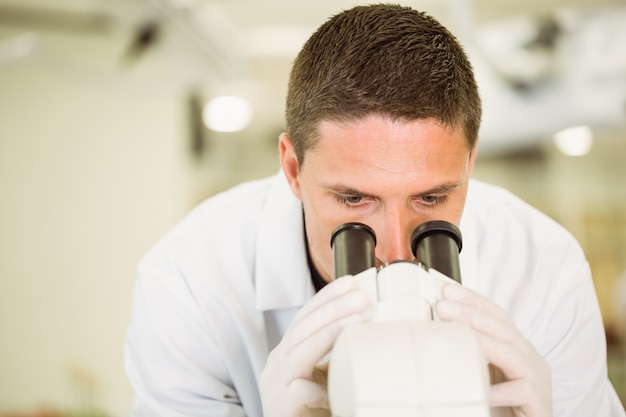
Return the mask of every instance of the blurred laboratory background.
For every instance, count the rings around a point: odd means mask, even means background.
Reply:
[[[0,416],[126,416],[133,396],[123,369],[123,349],[137,262],[150,246],[198,202],[240,181],[269,175],[278,171],[277,139],[284,126],[283,109],[290,63],[307,37],[329,16],[361,2],[344,0],[0,0]],[[610,377],[622,399],[626,402],[626,0],[416,0],[399,2],[429,12],[452,30],[467,48],[475,67],[484,103],[484,118],[475,177],[507,187],[566,226],[581,242],[591,266],[607,332]]]

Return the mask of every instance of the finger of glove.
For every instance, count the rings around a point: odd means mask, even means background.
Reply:
[[[453,321],[466,324],[474,330],[481,333],[512,344],[520,343],[523,338],[515,325],[506,315],[492,314],[492,310],[500,308],[494,305],[488,307],[486,303],[481,302],[479,308],[473,303],[467,303],[460,301],[446,299],[438,301],[435,307],[438,315],[442,320]]]
[[[509,316],[506,311],[484,296],[466,287],[459,285],[447,284],[442,289],[442,295],[444,300],[447,300],[457,302],[484,312],[490,315],[501,319],[502,320],[509,320]]]
[[[491,385],[489,393],[489,401],[491,407],[509,407],[516,408],[516,416],[537,417],[552,416],[552,399],[550,390],[546,390],[538,389],[532,385],[531,381],[525,380],[514,380]]]
[[[332,281],[326,285],[314,295],[312,299],[303,306],[294,318],[293,324],[295,323],[301,318],[306,315],[311,311],[316,309],[320,305],[325,303],[329,300],[349,291],[357,286],[357,277],[349,275],[337,280]]]
[[[366,321],[366,317],[362,314],[358,312],[327,320],[322,325],[310,328],[308,333],[299,335],[299,342],[292,345],[290,349],[286,350],[283,365],[286,379],[302,378],[311,379],[316,365],[332,348],[340,332],[348,325]]]
[[[450,320],[466,324],[472,328],[479,342],[481,349],[487,360],[502,369],[507,378],[522,378],[527,376],[528,372],[536,369],[541,372],[545,363],[533,346],[521,334],[513,322],[507,316],[504,320],[498,316],[490,314],[493,308],[488,308],[484,311],[470,306],[475,304],[466,305],[458,302],[443,300],[437,304],[437,311],[440,317],[445,320]],[[486,304],[481,302],[482,307]]]
[[[370,303],[366,293],[359,288],[349,287],[341,288],[339,293],[329,292],[319,299],[314,298],[305,306],[306,312],[298,316],[290,326],[281,342],[285,350],[289,350],[294,346],[300,343],[305,339],[318,330],[327,326],[332,322],[349,315],[361,312],[367,309]]]
[[[519,385],[525,388],[534,387],[534,395],[528,398],[537,398],[551,394],[551,371],[548,363],[544,360],[531,343],[521,336],[513,343],[478,331],[474,331],[480,347],[487,361],[501,370],[505,378],[509,381],[517,381]]]
[[[537,380],[545,377],[545,373],[544,367],[545,363],[529,342],[522,339],[516,344],[511,343],[483,333],[478,332],[474,332],[486,360],[500,369],[508,380],[523,379],[528,379]]]
[[[526,390],[524,384],[519,381],[507,381],[499,383],[490,386],[489,393],[489,403],[491,407],[518,407],[524,404],[523,398],[527,395],[524,391]]]

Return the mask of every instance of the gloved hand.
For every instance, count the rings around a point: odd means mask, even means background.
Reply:
[[[371,302],[366,292],[358,287],[358,276],[346,276],[328,284],[311,299],[298,313],[281,341],[270,354],[260,377],[260,389],[264,415],[270,417],[300,417],[312,415],[330,416],[326,383],[326,365],[317,366],[319,361],[330,351],[338,335],[346,325],[366,321],[368,317],[367,309]]]
[[[436,310],[442,320],[448,320],[467,324],[473,329],[487,361],[502,372],[505,380],[493,382],[490,388],[490,407],[510,407],[516,417],[549,417],[553,415],[552,402],[551,370],[548,363],[543,359],[534,347],[520,332],[505,311],[486,298],[467,288],[457,285],[446,285],[442,291],[443,299],[436,304]]]

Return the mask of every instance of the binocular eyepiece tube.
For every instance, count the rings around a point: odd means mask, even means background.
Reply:
[[[331,237],[331,246],[333,250],[335,278],[341,277],[347,275],[355,275],[370,268],[375,266],[375,253],[376,239],[374,231],[367,225],[353,222],[344,224],[335,229]]]
[[[459,254],[462,248],[462,236],[460,230],[453,224],[446,221],[438,221],[425,222],[413,231],[411,238],[411,249],[417,261],[422,264],[427,268],[432,268],[454,280],[461,284],[461,276],[459,260]]]
[[[461,279],[459,256],[462,246],[462,238],[460,230],[453,224],[446,221],[437,220],[424,223],[416,228],[411,235],[411,249],[416,260],[427,268],[432,268],[460,283]],[[344,224],[335,229],[331,237],[331,246],[333,250],[335,278],[347,275],[355,275],[376,265],[375,251],[376,237],[373,229],[364,224],[352,222]]]

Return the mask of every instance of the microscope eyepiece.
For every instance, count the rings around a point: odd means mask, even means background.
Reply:
[[[352,222],[341,225],[334,230],[331,237],[330,243],[333,250],[334,261],[335,279],[347,275],[355,275],[363,271],[375,266],[375,255],[376,237],[373,229],[366,225],[361,223]]]
[[[416,228],[411,235],[411,249],[416,260],[427,268],[432,268],[460,283],[461,279],[459,260],[459,255],[462,245],[462,238],[460,230],[453,224],[446,221],[438,220],[424,223]],[[335,279],[347,275],[355,275],[376,265],[375,251],[376,241],[375,233],[371,227],[361,223],[353,222],[343,224],[335,229],[331,236],[330,243],[333,251]]]
[[[411,239],[411,249],[417,261],[421,263],[428,268],[432,268],[461,283],[461,277],[459,261],[459,256],[462,246],[462,236],[460,231],[457,226],[446,221],[438,220],[424,223],[416,228],[412,234]]]

